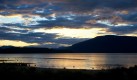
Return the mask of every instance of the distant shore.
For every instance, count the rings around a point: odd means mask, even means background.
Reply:
[[[1,46],[0,49],[0,54],[5,53],[32,53],[30,54],[37,53],[137,53],[137,45],[136,40],[137,42],[137,37],[121,36],[109,35],[105,35],[107,36],[99,36],[85,41],[74,44],[72,46],[64,47],[54,48],[38,47],[23,47],[7,46]]]
[[[10,79],[17,80],[25,80],[27,79],[32,80],[30,79],[37,80],[44,80],[42,79],[49,80],[134,80],[132,79],[137,80],[137,66],[132,67],[128,68],[121,67],[113,69],[103,70],[86,70],[82,69],[84,70],[78,69],[61,69],[41,68],[31,67],[27,65],[24,64],[22,65],[17,64],[19,63],[15,64],[11,64],[13,65],[6,63],[0,63],[0,74],[2,79],[5,78],[3,79],[8,79],[10,76]],[[5,77],[6,76],[8,77]]]

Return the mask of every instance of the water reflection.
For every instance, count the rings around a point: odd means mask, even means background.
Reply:
[[[111,54],[102,54],[96,53],[98,54],[84,53],[75,54],[70,53],[66,54],[67,53],[63,54],[64,53],[60,54],[0,54],[0,61],[1,63],[5,62],[4,63],[8,62],[9,64],[9,62],[14,63],[35,63],[35,65],[33,64],[32,66],[47,68],[58,68],[75,69],[106,69],[111,68],[124,66],[127,67],[136,65],[137,61],[137,55],[133,54],[124,55],[122,54],[114,54],[116,55],[109,53]]]

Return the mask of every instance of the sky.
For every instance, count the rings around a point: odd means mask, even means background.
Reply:
[[[137,0],[0,0],[0,46],[6,46],[27,47],[29,46],[34,47],[43,47],[52,48],[65,47],[70,46],[76,43],[80,42],[97,37],[98,36],[110,35],[127,36],[137,36]]]

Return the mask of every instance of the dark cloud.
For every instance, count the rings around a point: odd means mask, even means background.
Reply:
[[[22,34],[18,33],[13,33],[11,32],[7,33],[9,32],[4,33],[6,32],[1,32],[0,35],[1,33],[0,38],[0,39],[13,40],[17,40],[26,42],[31,43],[40,43],[38,44],[45,42],[47,42],[48,40],[48,42],[55,38],[57,36],[55,34],[51,34],[37,33],[25,33],[27,34],[20,33]]]
[[[51,20],[54,18],[50,17],[46,19],[50,19],[48,20],[38,21],[39,25],[36,26],[42,27],[46,27],[51,28],[56,26],[63,27],[67,27],[71,28],[69,27],[74,28],[80,28],[85,26],[83,25],[87,25],[89,24],[85,22],[94,18],[91,16],[85,15],[87,16],[78,15],[80,16],[76,15],[78,16],[69,16],[61,17],[63,16],[59,17],[58,16],[54,19],[56,20]]]
[[[0,15],[5,15],[3,16],[10,15],[11,15],[11,13],[6,11],[2,11],[1,13],[0,11]]]
[[[36,14],[41,16],[45,16],[51,14],[55,12],[56,13],[74,12],[83,13],[91,11],[93,12],[94,11],[97,9],[101,9],[103,11],[99,12],[96,13],[109,14],[107,13],[112,14],[110,13],[114,11],[115,10],[127,10],[135,8],[137,8],[137,1],[135,0],[83,0],[85,1],[81,0],[32,0],[34,1],[26,0],[0,0],[1,4],[0,2],[0,9],[3,10],[8,10],[8,12],[4,12],[0,14],[2,15],[6,15],[4,14],[8,15],[9,13],[18,14]],[[114,10],[111,10],[112,9]],[[42,11],[44,12],[41,12]]]
[[[114,27],[108,29],[109,32],[113,32],[119,35],[128,34],[132,33],[137,31],[137,25],[133,25],[135,26],[126,26]]]
[[[68,9],[68,10],[71,9],[71,10],[86,11],[93,10],[99,8],[103,9],[104,8],[109,8],[118,10],[121,9],[126,9],[133,8],[137,7],[137,3],[136,0],[83,0],[85,1],[81,0],[67,0],[66,2],[68,3],[63,3],[61,6]]]
[[[41,16],[44,16],[49,15],[54,13],[50,10],[48,9],[37,9],[33,11],[32,10],[32,14],[37,14]]]
[[[60,38],[58,39],[54,39],[53,42],[60,44],[67,44],[71,45],[76,43],[81,42],[85,40],[87,40],[87,38],[80,39],[78,38]]]
[[[7,8],[2,4],[0,4],[0,9],[2,10]]]
[[[55,40],[54,38],[53,41],[49,41],[52,43],[50,44],[42,44],[39,46],[46,47],[46,46],[49,47],[54,48],[52,47],[56,48],[66,46],[71,46],[73,44],[77,44],[75,43],[81,42],[87,40],[86,38],[84,39],[73,38],[69,39],[62,38],[58,39]]]
[[[43,7],[44,6],[45,8],[45,4],[42,3],[52,3],[53,5],[57,5],[61,7],[63,8],[61,9],[67,10],[65,9],[70,10],[80,10],[85,11],[94,9],[99,8],[105,8],[120,9],[124,9],[133,8],[137,7],[137,1],[135,0],[83,0],[85,1],[81,0],[32,0],[34,1],[26,0],[0,0],[1,4],[4,4],[4,6],[7,5],[11,4],[14,5],[13,7],[17,5],[26,4],[32,4],[30,5],[34,4],[36,5],[40,3],[41,3],[41,7]],[[26,6],[22,6],[22,8],[26,8],[29,6],[24,7]],[[3,9],[3,6],[2,7]]]
[[[16,5],[23,4],[37,4],[49,1],[47,0],[32,0],[34,1],[30,0],[0,0],[1,4],[12,4]]]
[[[38,43],[41,45],[39,46],[57,47],[61,45],[59,44],[66,45],[70,45],[87,39],[71,38],[64,38],[64,37],[56,39],[58,36],[57,34],[39,33],[29,31],[34,29],[45,28],[63,27],[70,28],[83,28],[88,26],[88,28],[104,28],[109,30],[105,32],[112,32],[119,35],[128,34],[132,34],[132,33],[137,31],[137,27],[136,23],[137,19],[137,14],[136,10],[137,6],[137,0],[0,0],[0,15],[7,16],[15,15],[17,14],[21,14],[23,19],[29,19],[29,18],[33,19],[32,15],[33,16],[38,16],[48,19],[46,20],[35,20],[40,24],[34,25],[24,25],[24,23],[0,23],[0,39],[4,40],[17,40],[26,42],[31,43]],[[119,24],[120,23],[125,23],[133,25],[134,26],[115,26],[115,24]],[[97,23],[98,20],[103,21],[107,20],[111,23]],[[127,13],[123,15],[122,11],[127,11]],[[54,44],[47,44],[44,42],[50,42]],[[13,27],[22,28],[20,29],[16,29]],[[109,24],[113,24],[111,26],[107,25]],[[30,30],[26,30],[29,29],[31,29]]]
[[[10,31],[11,29],[5,27],[1,27],[0,25],[0,34],[3,33]]]
[[[131,12],[130,13],[125,15],[121,15],[121,17],[125,20],[132,22],[136,22],[137,20],[137,12],[133,12],[135,11]]]
[[[55,39],[58,35],[55,34],[41,33],[27,32],[29,33],[22,31],[17,31],[21,33],[17,33],[7,32],[7,29],[9,32],[9,29],[7,28],[0,28],[1,29],[2,29],[0,32],[0,39],[5,40],[16,40],[25,42],[30,43],[37,43],[42,47],[55,47],[53,48],[58,47],[60,47],[64,45],[71,45],[76,43],[79,42],[86,40],[86,39],[71,38],[70,39],[66,38],[61,38]],[[16,31],[15,29],[14,31]]]

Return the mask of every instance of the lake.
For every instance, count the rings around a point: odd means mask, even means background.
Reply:
[[[30,66],[32,66],[44,68],[58,68],[75,69],[105,69],[118,67],[122,67],[122,66],[126,67],[130,67],[136,65],[137,65],[137,54],[133,54],[127,53],[124,54],[120,53],[109,53],[105,54],[103,53],[56,53],[42,54],[39,53],[35,54],[0,54],[0,60],[8,60],[5,62],[12,63],[21,63],[19,62],[26,63],[35,63]]]

